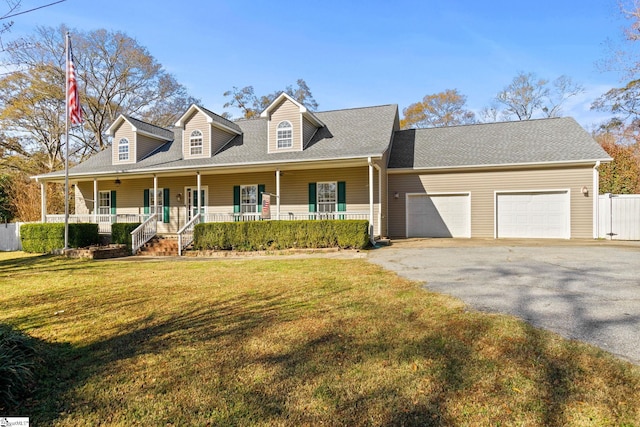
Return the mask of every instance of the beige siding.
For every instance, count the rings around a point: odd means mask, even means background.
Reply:
[[[317,130],[316,126],[311,123],[310,121],[305,118],[303,118],[303,147],[306,147]]]
[[[281,218],[286,219],[289,213],[300,214],[308,214],[308,188],[310,182],[346,181],[346,194],[347,212],[369,213],[368,166],[351,168],[291,171],[285,171],[281,177]],[[219,213],[228,214],[233,213],[233,188],[237,185],[265,185],[265,192],[276,193],[275,171],[269,172],[217,175],[201,175],[201,187],[207,191],[207,199],[204,205],[206,213]],[[158,188],[169,188],[170,224],[158,223],[158,230],[162,233],[175,233],[185,222],[187,215],[184,195],[187,187],[196,188],[198,177],[194,174],[186,177],[158,177]],[[139,179],[122,179],[122,184],[116,188],[111,180],[98,182],[99,191],[116,190],[116,200],[117,214],[144,214],[144,190],[153,188],[153,178],[141,178]],[[85,181],[77,184],[78,198],[93,199],[93,181]],[[377,184],[378,179],[377,170],[374,179],[374,197],[375,209],[374,222],[379,208]],[[89,213],[93,207],[89,202],[82,202],[77,205],[84,211],[78,213]],[[277,201],[272,199],[272,214],[275,219]],[[183,196],[179,205],[176,196],[179,192]]]
[[[301,137],[302,139],[302,116],[298,107],[286,98],[275,110],[271,115],[269,125],[269,152],[298,151],[302,151]],[[277,125],[284,120],[291,122],[293,128],[292,133],[292,149],[277,149]]]
[[[232,139],[235,137],[235,134],[230,133],[210,125],[211,129],[211,147],[212,147],[211,151],[214,155],[216,153],[223,147]]]
[[[112,145],[112,164],[124,164],[135,163],[136,159],[136,133],[132,129],[129,123],[124,120],[121,125],[115,130]],[[123,138],[127,138],[129,142],[129,161],[119,161],[118,150],[118,142]]]
[[[406,193],[471,192],[471,237],[494,237],[495,209],[494,203],[496,191],[570,190],[571,218],[571,238],[593,238],[593,204],[592,195],[598,193],[592,190],[592,167],[567,168],[473,172],[414,174],[389,174],[389,236],[394,237],[406,237]],[[580,191],[584,185],[589,189],[589,197],[585,197]],[[399,200],[392,197],[395,192],[399,193]]]
[[[211,157],[211,127],[204,114],[196,110],[191,116],[186,119],[185,124],[185,128],[183,134],[183,154],[185,159],[194,158]],[[191,133],[195,130],[198,130],[202,132],[203,136],[203,155],[190,156],[190,144],[189,142]]]
[[[140,161],[163,144],[163,141],[146,136],[142,135],[136,133],[136,157],[137,161]]]

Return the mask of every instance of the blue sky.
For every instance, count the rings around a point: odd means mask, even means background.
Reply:
[[[37,25],[56,26],[64,23],[73,29],[90,30],[101,28],[124,31],[148,49],[155,58],[211,110],[222,113],[225,100],[222,93],[233,87],[253,85],[257,94],[266,94],[295,83],[298,78],[305,79],[322,111],[383,104],[398,104],[401,110],[426,95],[456,88],[466,96],[469,109],[479,111],[521,71],[552,79],[565,74],[588,90],[565,109],[565,115],[572,115],[587,129],[607,116],[589,111],[589,104],[608,89],[620,84],[620,75],[600,71],[595,64],[607,57],[606,39],[620,39],[624,23],[617,6],[617,0],[539,0],[535,2],[458,0],[440,1],[365,1],[329,0],[321,1],[226,1],[68,0],[57,5],[15,17],[12,36],[27,34]],[[22,11],[48,3],[53,0],[22,0]]]

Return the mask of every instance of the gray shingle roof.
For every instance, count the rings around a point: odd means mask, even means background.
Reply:
[[[123,115],[123,117],[138,129],[151,134],[156,135],[162,138],[171,140],[173,137],[173,133],[172,131],[134,118],[129,116]]]
[[[198,106],[206,115],[210,117],[213,121],[223,125],[239,132],[241,132],[240,127],[235,123],[209,110],[199,105]]]
[[[327,126],[319,129],[303,151],[274,153],[268,153],[267,138],[267,119],[240,120],[232,124],[242,132],[210,158],[190,159],[183,159],[181,143],[181,129],[173,129],[175,135],[172,142],[168,142],[142,160],[134,164],[112,165],[111,146],[69,170],[70,175],[86,175],[116,173],[195,167],[206,167],[263,164],[292,161],[324,160],[373,157],[381,156],[388,150],[392,137],[398,109],[396,104],[372,107],[358,108],[315,113],[316,117]],[[48,174],[42,177],[57,177],[63,175],[61,171]]]
[[[395,134],[388,168],[439,168],[473,166],[506,165],[536,163],[608,160],[610,157],[573,118],[555,118],[535,120],[484,124],[399,131]]]

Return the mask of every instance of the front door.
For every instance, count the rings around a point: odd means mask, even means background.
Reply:
[[[197,187],[187,187],[185,190],[186,199],[187,221],[189,221],[197,214],[198,198],[198,194]],[[201,187],[200,193],[201,205],[201,210],[200,212],[203,216],[206,212],[207,192],[207,188]]]

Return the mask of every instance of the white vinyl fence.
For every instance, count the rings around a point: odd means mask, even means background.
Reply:
[[[0,251],[18,251],[22,249],[20,238],[19,230],[22,223],[2,223],[0,226]]]
[[[599,195],[598,202],[598,237],[614,240],[640,240],[640,194],[628,195],[607,194]]]

